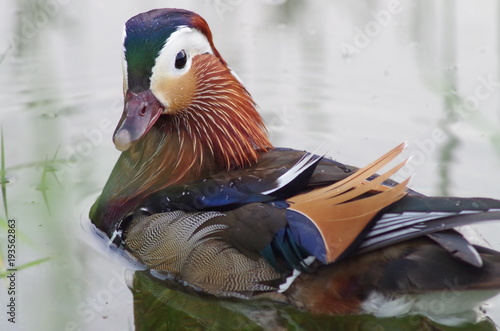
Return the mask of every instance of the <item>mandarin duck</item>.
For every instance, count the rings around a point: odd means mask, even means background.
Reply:
[[[500,201],[483,198],[428,197],[407,188],[408,180],[397,183],[389,178],[404,166],[405,161],[387,168],[405,148],[401,144],[364,168],[355,168],[314,153],[274,147],[268,139],[263,121],[250,94],[216,49],[207,22],[196,13],[179,9],[158,9],[136,15],[126,22],[124,34],[124,111],[113,137],[115,146],[122,152],[100,196],[91,208],[90,218],[97,229],[156,275],[179,282],[186,290],[223,298],[275,300],[313,313],[330,314],[371,313],[381,317],[417,313],[433,313],[427,304],[447,291],[469,293],[444,305],[448,314],[463,312],[500,292],[500,253],[468,242],[454,227],[478,222],[500,220]]]

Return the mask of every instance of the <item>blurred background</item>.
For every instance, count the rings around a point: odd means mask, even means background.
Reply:
[[[406,155],[415,155],[399,179],[413,174],[411,187],[425,194],[440,195],[482,196],[500,199],[500,10],[498,1],[405,1],[259,0],[149,1],[3,0],[0,5],[0,121],[3,134],[2,163],[0,175],[3,198],[0,216],[0,305],[7,305],[7,218],[16,219],[17,312],[16,324],[9,323],[4,308],[0,309],[0,330],[134,330],[132,282],[130,268],[121,258],[108,252],[104,244],[92,234],[87,218],[88,210],[102,188],[119,154],[110,138],[122,112],[122,35],[124,22],[137,13],[160,7],[179,7],[196,11],[209,22],[217,49],[245,83],[259,105],[274,145],[319,151],[347,164],[363,166],[404,140],[410,144]],[[473,240],[500,250],[500,224],[489,224],[465,230]],[[500,299],[492,299],[485,307],[486,314],[496,323],[500,324]]]

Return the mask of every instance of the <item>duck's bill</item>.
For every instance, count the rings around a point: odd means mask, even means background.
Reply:
[[[150,90],[136,93],[129,91],[126,93],[124,109],[122,116],[114,133],[113,141],[117,149],[121,151],[126,151],[135,142],[144,136],[151,128],[157,120],[164,110],[164,107],[153,94]]]

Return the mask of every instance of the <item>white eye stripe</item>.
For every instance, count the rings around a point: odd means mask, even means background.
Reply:
[[[122,63],[123,81],[123,89],[124,95],[128,89],[128,77],[127,62],[125,58],[123,58]]]
[[[163,83],[170,81],[174,81],[188,72],[191,68],[193,57],[200,54],[214,53],[208,40],[203,33],[196,29],[185,27],[179,27],[176,31],[172,33],[165,43],[163,47],[156,58],[155,63],[152,69],[151,80],[151,91],[162,104],[167,108],[170,106],[168,97],[165,93]],[[186,53],[185,65],[180,68],[176,68],[176,59],[178,54],[183,51]]]
[[[122,66],[124,85],[124,94],[128,88],[128,65],[125,56],[126,49],[125,48],[125,40],[127,36],[127,32],[126,27],[125,25],[123,28],[123,40],[122,38],[123,51]]]
[[[178,76],[189,70],[191,65],[192,57],[199,54],[208,53],[213,54],[213,51],[205,35],[198,30],[184,26],[181,26],[174,32],[169,37],[156,59],[155,65],[152,70],[152,80],[155,75],[168,77],[171,76]],[[183,69],[179,69],[175,68],[175,60],[178,53],[184,49],[187,57],[187,61]]]

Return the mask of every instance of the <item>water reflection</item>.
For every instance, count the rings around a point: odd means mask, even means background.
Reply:
[[[347,330],[351,331],[374,330],[457,330],[479,330],[483,331],[496,329],[494,325],[489,319],[475,325],[466,325],[459,327],[445,327],[419,316],[411,316],[403,318],[378,318],[369,315],[349,316],[337,316],[315,315],[298,311],[288,306],[265,301],[256,301],[216,300],[212,298],[182,292],[179,285],[158,280],[145,271],[135,273],[133,280],[134,308],[135,324],[136,330],[188,330],[192,329],[215,330],[308,330]]]

